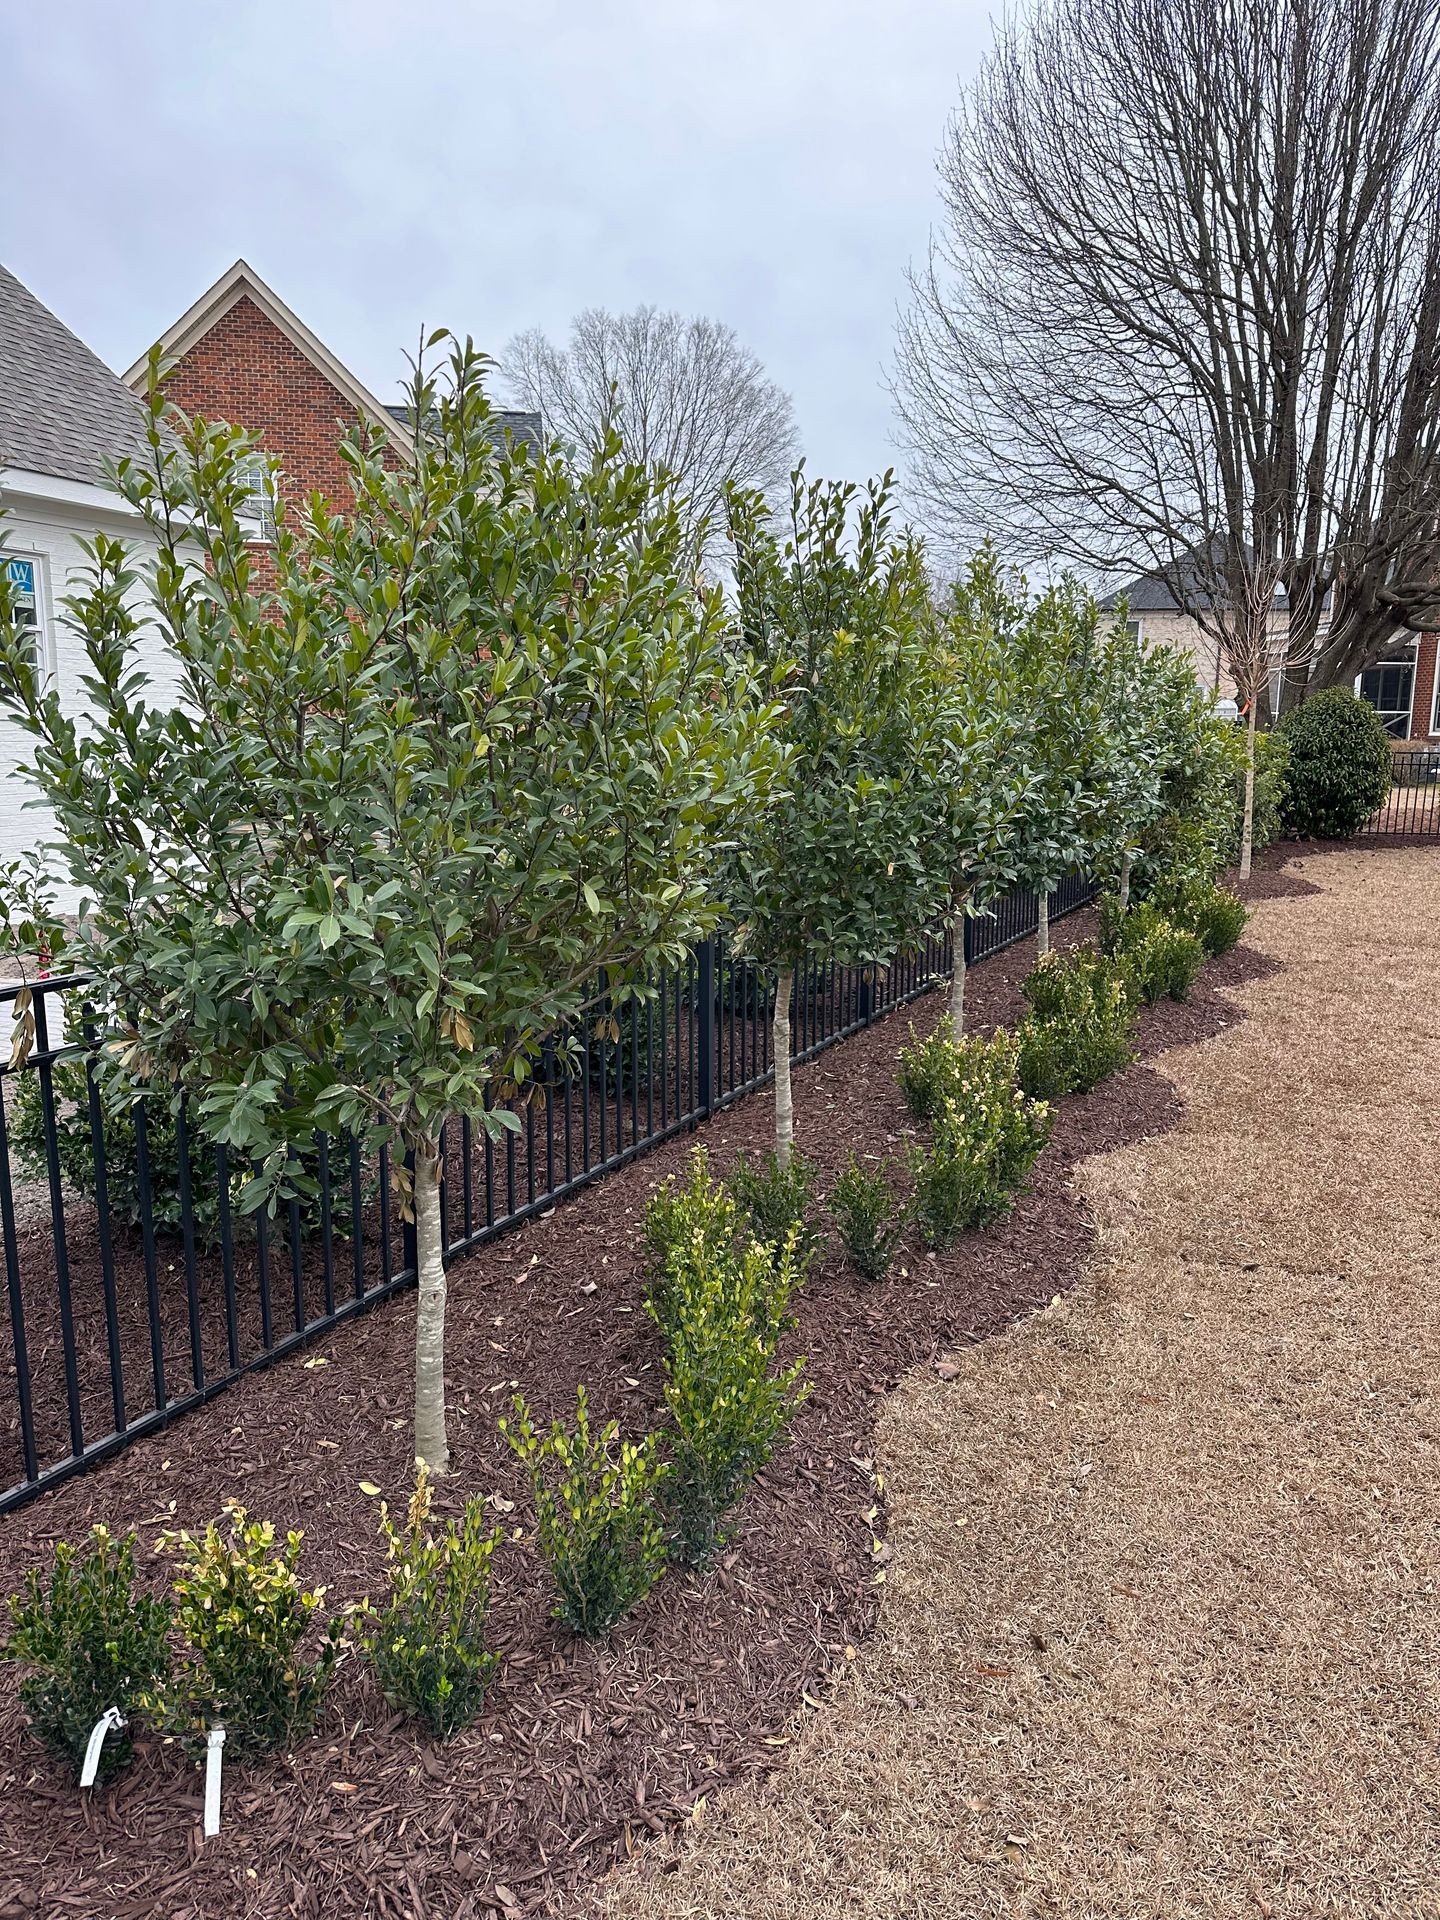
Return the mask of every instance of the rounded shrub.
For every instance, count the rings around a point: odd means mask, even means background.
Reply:
[[[1393,779],[1390,740],[1373,708],[1348,689],[1336,687],[1317,694],[1281,721],[1281,731],[1291,751],[1283,809],[1285,832],[1295,836],[1335,839],[1351,837],[1386,799]]]

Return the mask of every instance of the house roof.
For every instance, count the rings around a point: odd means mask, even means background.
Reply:
[[[502,445],[507,436],[538,454],[543,448],[543,428],[541,414],[536,411],[496,409],[491,412],[489,423],[492,437],[497,445]],[[387,411],[409,431],[413,431],[413,409],[406,403],[387,403]]]
[[[1180,585],[1185,606],[1191,609],[1205,609],[1211,605],[1211,595],[1200,583],[1207,569],[1202,567],[1201,550],[1197,546],[1189,551],[1172,567],[1156,569],[1140,576],[1110,594],[1099,603],[1103,610],[1112,610],[1124,598],[1132,614],[1182,610],[1182,600],[1177,598],[1170,584],[1173,579]],[[1273,604],[1275,611],[1288,611],[1288,594],[1282,590],[1276,592]],[[1214,551],[1220,552],[1217,535]]]
[[[159,344],[166,358],[180,358],[242,298],[248,298],[359,413],[380,425],[398,452],[408,459],[413,456],[414,442],[408,424],[391,408],[376,398],[329,350],[243,259],[239,259],[183,314],[162,334]],[[138,391],[144,385],[149,357],[148,350],[124,373],[125,384]]]
[[[6,268],[0,268],[0,466],[96,485],[103,483],[105,463],[145,453],[145,415],[131,390]]]

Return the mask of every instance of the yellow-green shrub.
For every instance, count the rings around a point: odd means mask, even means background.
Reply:
[[[500,1429],[529,1474],[536,1511],[538,1544],[557,1587],[556,1613],[577,1633],[591,1638],[608,1630],[650,1591],[666,1565],[665,1526],[659,1501],[668,1475],[657,1434],[637,1443],[620,1441],[618,1423],[612,1420],[597,1433],[590,1427],[586,1390],[579,1386],[574,1434],[556,1420],[547,1435],[536,1430],[522,1395],[513,1400],[513,1421],[500,1420]]]
[[[381,1528],[387,1543],[388,1595],[380,1607],[367,1600],[357,1612],[357,1641],[371,1664],[385,1700],[422,1720],[441,1741],[475,1718],[501,1661],[485,1644],[491,1564],[501,1533],[486,1524],[485,1503],[476,1496],[466,1500],[459,1520],[449,1519],[438,1532],[431,1527],[432,1488],[424,1463],[420,1463],[403,1530],[395,1526],[382,1503]]]
[[[251,1521],[240,1504],[226,1503],[224,1532],[213,1521],[198,1538],[184,1531],[163,1534],[157,1547],[178,1557],[173,1583],[176,1622],[186,1643],[172,1675],[145,1703],[148,1715],[185,1740],[198,1745],[212,1724],[226,1727],[226,1757],[245,1758],[291,1744],[312,1727],[338,1657],[342,1621],[332,1617],[315,1660],[302,1658],[301,1646],[317,1622],[325,1589],[304,1590],[297,1571],[303,1535],[292,1530],[277,1553],[273,1523]]]

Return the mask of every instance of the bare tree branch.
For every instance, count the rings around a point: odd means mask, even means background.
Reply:
[[[623,315],[592,307],[575,316],[567,346],[558,346],[538,329],[511,340],[500,366],[517,403],[541,411],[548,431],[590,453],[612,432],[620,432],[630,457],[666,470],[687,502],[687,524],[718,539],[725,489],[733,482],[777,499],[786,491],[799,448],[791,400],[725,323],[642,306]]]
[[[1440,11],[1431,0],[1048,0],[1026,24],[1008,29],[952,120],[938,166],[946,215],[901,324],[895,384],[921,507],[936,531],[967,539],[995,531],[1018,556],[1065,561],[1102,576],[1157,572],[1219,642],[1243,691],[1259,694],[1269,673],[1275,588],[1289,596],[1287,686],[1297,694],[1349,677],[1401,628],[1440,620]]]

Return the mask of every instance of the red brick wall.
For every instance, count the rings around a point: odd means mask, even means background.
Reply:
[[[1411,735],[1415,738],[1437,737],[1432,731],[1437,662],[1437,634],[1432,632],[1419,635],[1417,647],[1411,727]]]
[[[283,470],[282,490],[289,499],[317,490],[340,508],[351,499],[347,471],[338,455],[339,439],[356,425],[359,415],[350,403],[247,296],[242,296],[179,361],[170,381],[170,394],[185,411],[227,421],[261,434],[265,450],[279,457]]]

